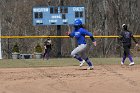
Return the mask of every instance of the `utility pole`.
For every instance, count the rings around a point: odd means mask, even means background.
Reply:
[[[2,15],[1,10],[0,12],[0,37],[1,35],[1,30],[2,28],[1,21],[2,17],[1,19]],[[0,59],[2,59],[2,54],[1,41],[1,37],[0,39]]]
[[[61,38],[58,38],[57,43],[57,57],[61,57],[62,56],[61,51]],[[57,25],[57,36],[61,36],[61,25]],[[60,0],[60,6],[63,6],[63,0]]]

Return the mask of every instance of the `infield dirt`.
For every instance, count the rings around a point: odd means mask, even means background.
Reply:
[[[86,66],[85,66],[81,68],[77,66],[59,67],[53,67],[33,68],[1,68],[0,71],[0,93],[140,93],[140,65],[129,66],[125,65],[126,66],[114,65],[99,65],[95,66],[94,70],[85,70]]]

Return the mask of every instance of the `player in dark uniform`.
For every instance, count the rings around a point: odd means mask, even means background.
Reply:
[[[87,30],[84,28],[83,29],[82,23],[80,19],[76,19],[78,20],[75,20],[74,25],[74,30],[72,32],[68,32],[68,35],[71,37],[75,37],[77,41],[78,45],[71,53],[71,57],[72,56],[80,62],[80,68],[82,66],[85,61],[88,65],[88,68],[86,69],[91,70],[93,69],[93,65],[91,61],[89,59],[86,54],[86,46],[87,48],[86,40],[85,36],[87,35],[88,37],[89,35],[94,45],[96,46],[96,42],[94,38],[92,33],[91,33]],[[78,55],[81,54],[82,54],[82,56]]]
[[[132,32],[128,31],[127,29],[127,25],[125,24],[122,25],[123,30],[121,32],[119,37],[123,45],[124,51],[123,57],[121,63],[123,65],[126,58],[127,57],[128,57],[130,61],[130,65],[129,63],[130,66],[135,64],[134,63],[134,62],[132,57],[130,53],[131,43],[131,39],[133,39],[136,44],[136,46],[138,46],[138,42],[136,40],[133,36]]]
[[[48,39],[44,42],[44,46],[45,50],[44,49],[43,60],[45,58],[49,59],[50,55],[50,50],[51,52],[52,46],[51,39],[50,38],[46,38]]]

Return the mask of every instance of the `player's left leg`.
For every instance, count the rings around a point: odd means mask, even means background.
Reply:
[[[134,62],[132,57],[130,53],[130,49],[131,45],[128,45],[126,52],[126,54],[127,54],[130,61],[130,65],[129,63],[130,66],[134,65]]]
[[[45,57],[46,58],[47,53],[47,49],[45,49],[44,52],[43,57],[43,61]]]
[[[90,61],[88,57],[85,59],[85,60],[88,65],[88,68],[86,69],[91,70],[93,69],[93,65],[91,61]]]
[[[86,54],[86,50],[85,49],[82,53],[82,57],[86,62],[88,65],[87,71],[88,70],[92,70],[93,68],[93,64],[89,59]]]
[[[88,66],[87,70],[92,70],[93,68],[93,64],[89,59],[89,57],[88,59],[86,52],[87,54],[87,49],[86,48],[81,52],[80,52],[82,59],[84,59]],[[84,64],[79,64],[82,66]]]

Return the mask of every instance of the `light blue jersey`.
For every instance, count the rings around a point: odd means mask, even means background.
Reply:
[[[78,45],[82,44],[86,44],[85,36],[87,35],[88,36],[93,37],[93,34],[85,29],[83,28],[78,28],[80,29],[76,29],[71,32],[69,36],[71,37],[75,37],[78,43]],[[96,40],[91,40],[94,42]]]

